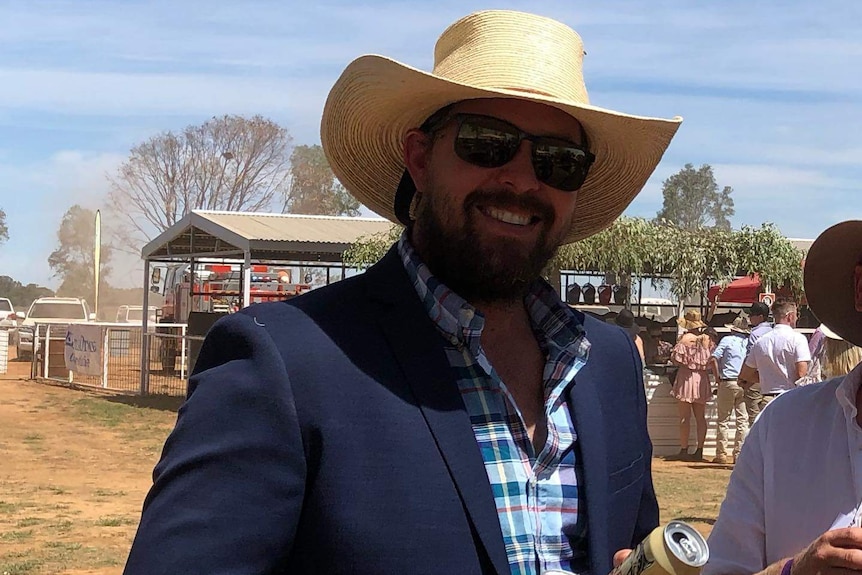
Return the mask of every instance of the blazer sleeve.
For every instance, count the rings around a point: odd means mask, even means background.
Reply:
[[[290,553],[301,511],[306,477],[306,464],[294,400],[283,359],[266,330],[250,317],[240,313],[223,318],[214,325],[204,343],[189,386],[189,393],[153,473],[154,483],[144,503],[140,524],[124,571],[127,575],[193,574],[232,575],[274,572]]]
[[[643,378],[643,366],[636,351],[634,357],[637,386],[636,391],[638,410],[638,416],[642,424],[643,436],[643,449],[645,465],[644,484],[631,547],[633,550],[659,523],[660,516],[659,508],[652,478],[651,465],[653,447],[648,433],[647,408],[647,403]]]

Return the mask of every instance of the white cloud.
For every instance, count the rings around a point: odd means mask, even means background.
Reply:
[[[430,4],[401,1],[246,2],[66,0],[9,0],[0,19],[0,143],[0,203],[11,216],[13,238],[0,254],[2,268],[14,256],[17,270],[46,277],[39,262],[47,257],[61,213],[74,202],[95,202],[107,188],[101,174],[118,164],[128,149],[149,136],[225,113],[264,114],[289,127],[297,143],[316,143],[321,112],[327,92],[347,62],[363,53],[382,53],[423,69],[431,68],[433,41],[450,22],[470,11],[487,7],[485,0],[443,0]],[[587,53],[585,74],[594,104],[637,114],[668,117],[679,114],[687,118],[664,160],[627,213],[652,217],[661,206],[661,181],[688,163],[713,165],[719,185],[732,185],[737,208],[736,225],[772,219],[787,233],[806,236],[832,223],[862,175],[862,76],[854,73],[862,48],[857,26],[862,19],[862,3],[832,0],[817,3],[731,0],[716,2],[611,0],[597,4],[500,0],[495,7],[532,10],[567,22],[584,37]]]

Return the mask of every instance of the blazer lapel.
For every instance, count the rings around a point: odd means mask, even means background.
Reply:
[[[590,556],[593,572],[605,573],[610,571],[612,565],[604,565],[607,556],[608,526],[607,518],[608,506],[607,483],[608,479],[606,442],[602,431],[602,408],[596,385],[600,384],[595,364],[588,361],[576,376],[574,384],[570,389],[568,398],[577,434],[579,451],[582,461],[584,489],[586,500]]]
[[[471,424],[441,344],[441,337],[429,319],[404,270],[396,249],[393,247],[381,262],[367,272],[370,298],[377,301],[378,319],[395,356],[415,397],[456,487],[468,516],[494,568],[499,575],[508,574],[510,570],[495,504],[481,453],[475,440]]]

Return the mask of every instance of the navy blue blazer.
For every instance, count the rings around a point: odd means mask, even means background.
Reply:
[[[189,394],[158,463],[125,571],[129,575],[193,574],[220,575],[300,573],[347,574],[509,574],[509,568],[492,493],[466,411],[444,354],[443,341],[422,307],[395,251],[391,250],[382,261],[363,274],[285,302],[257,305],[219,320],[209,332],[189,384]],[[576,427],[583,466],[591,572],[596,575],[609,573],[614,551],[632,547],[658,525],[658,509],[650,475],[651,445],[647,434],[645,397],[640,362],[630,337],[619,328],[588,317],[581,317],[592,345],[588,363],[578,372],[568,397]]]

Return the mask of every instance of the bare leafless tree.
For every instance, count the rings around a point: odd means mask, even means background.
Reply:
[[[193,209],[205,209],[239,211],[259,211],[271,209],[273,200],[283,197],[289,171],[289,160],[292,139],[287,129],[259,115],[249,118],[228,115],[214,118],[200,125],[187,127],[181,133],[165,132],[133,147],[129,157],[110,180],[112,187],[109,197],[109,205],[123,220],[122,235],[129,247],[135,248],[170,227]]]

